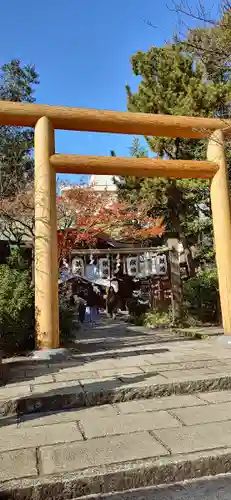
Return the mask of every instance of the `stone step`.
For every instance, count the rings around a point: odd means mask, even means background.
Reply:
[[[231,450],[224,450],[209,451],[183,455],[175,455],[159,458],[155,456],[139,460],[119,462],[115,464],[103,465],[69,473],[61,473],[54,475],[29,478],[25,477],[19,480],[0,482],[0,497],[9,500],[15,499],[20,500],[46,500],[50,498],[55,500],[75,498],[80,500],[97,500],[102,499],[109,500],[164,500],[168,498],[179,500],[179,489],[181,493],[183,488],[179,483],[201,478],[205,485],[214,476],[220,482],[216,484],[210,484],[211,490],[205,496],[202,488],[201,494],[198,499],[204,498],[213,499],[209,496],[215,488],[219,492],[222,484],[226,482],[226,490],[230,495],[231,481],[229,476],[228,485],[225,476],[221,479],[218,475],[230,473],[231,464]],[[185,487],[185,496],[180,497],[184,499],[192,498],[192,486]],[[31,452],[27,452],[29,461]],[[12,457],[9,452],[9,462]],[[48,460],[52,457],[46,456]],[[205,479],[205,475],[210,477]],[[215,500],[219,497],[214,496]],[[162,487],[162,495],[160,487]]]
[[[68,382],[63,382],[43,383],[40,385],[9,385],[0,388],[0,426],[4,424],[5,418],[15,417],[34,413],[65,410],[77,408],[91,407],[128,401],[158,397],[169,396],[175,394],[192,394],[196,392],[218,391],[231,389],[231,375],[226,375],[223,373],[217,373],[201,374],[199,370],[195,370],[193,376],[191,371],[185,371],[181,378],[172,381],[165,379],[155,372],[150,374],[147,378],[143,376],[137,375],[120,378],[109,378],[105,379],[101,378],[81,380],[76,380]]]
[[[187,500],[191,499],[198,500],[216,500],[219,498],[223,500],[231,498],[231,474],[221,474],[223,475],[209,476],[194,480],[180,482],[180,483],[169,485],[154,486],[129,490],[112,493],[89,495],[80,498],[82,500],[164,500],[168,499],[175,500]]]
[[[153,398],[58,412],[53,411],[46,414],[34,413],[15,418],[10,417],[3,422],[0,428],[0,498],[23,500],[44,500],[50,498],[54,500],[77,498],[82,499],[88,495],[95,495],[98,500],[102,495],[116,492],[125,500],[123,491],[134,490],[129,494],[132,500],[141,492],[133,491],[139,488],[155,487],[203,477],[207,475],[227,474],[231,469],[231,390]],[[148,497],[157,500],[159,496]],[[137,499],[147,499],[144,495]]]

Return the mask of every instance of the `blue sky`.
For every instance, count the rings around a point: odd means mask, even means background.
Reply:
[[[138,82],[131,72],[130,57],[138,50],[146,50],[152,45],[161,45],[170,39],[177,25],[176,15],[167,8],[166,3],[171,6],[171,0],[161,1],[153,0],[50,0],[1,0],[1,22],[0,39],[1,43],[0,64],[6,63],[13,58],[18,58],[24,63],[34,63],[39,74],[41,82],[36,91],[36,99],[38,103],[118,110],[126,110],[126,102],[125,83],[130,85],[135,90]],[[112,148],[119,155],[128,155],[132,137],[107,134],[84,133],[56,131],[56,152],[81,154],[108,155]],[[150,20],[157,28],[149,27],[143,20]],[[68,182],[76,177],[68,176]]]

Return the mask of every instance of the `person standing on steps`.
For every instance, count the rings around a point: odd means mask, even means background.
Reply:
[[[94,326],[96,322],[97,318],[97,295],[94,290],[92,285],[91,285],[88,291],[87,302],[87,310],[89,318],[89,321],[92,326]]]
[[[84,320],[85,322],[86,308],[86,301],[84,297],[84,292],[80,291],[77,296],[76,294],[73,296],[74,302],[77,307],[78,313],[78,317],[79,321],[83,326]]]
[[[115,292],[113,287],[111,285],[108,290],[107,297],[106,302],[107,300],[107,311],[109,316],[114,319],[115,317],[116,310],[117,306],[117,295]]]
[[[80,292],[79,295],[78,313],[80,323],[83,324],[85,320],[86,308],[86,301],[84,297],[84,293],[82,292]]]

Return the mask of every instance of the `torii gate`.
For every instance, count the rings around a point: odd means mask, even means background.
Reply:
[[[59,348],[58,266],[57,261],[56,193],[56,173],[119,175],[130,175],[146,177],[160,176],[174,178],[196,178],[211,179],[211,199],[215,244],[223,325],[225,335],[231,335],[231,216],[228,177],[224,149],[224,134],[230,134],[231,121],[226,122],[220,119],[196,117],[148,114],[62,107],[2,101],[0,105],[0,125],[35,127],[35,286],[36,330],[37,347],[45,349]],[[144,158],[84,156],[59,154],[55,154],[54,137],[54,129],[157,136],[204,139],[208,139],[207,161],[185,160],[167,160]]]

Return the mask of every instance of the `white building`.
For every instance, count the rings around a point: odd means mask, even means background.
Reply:
[[[113,180],[113,176],[107,175],[93,175],[90,177],[89,186],[98,191],[105,191],[105,190],[110,193],[115,193],[117,189],[117,188]]]
[[[111,194],[115,195],[112,197],[116,196],[117,187],[114,182],[113,180],[113,176],[107,175],[91,175],[91,176],[88,183],[80,186],[84,187],[89,186],[95,190],[100,192],[107,191],[109,195]],[[60,189],[60,193],[61,195],[65,195],[65,190],[66,192],[69,190],[75,188],[75,185],[68,185],[66,186],[62,186]]]

